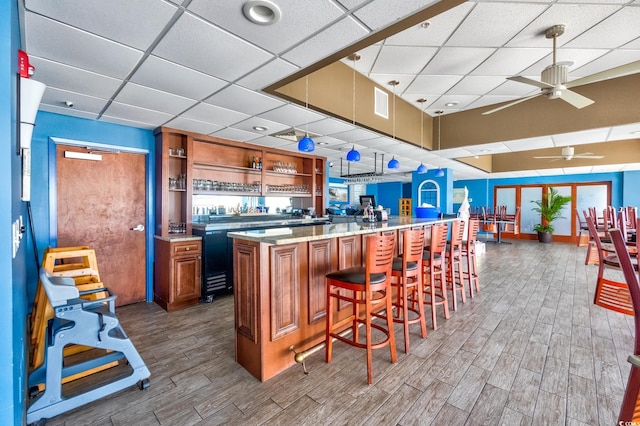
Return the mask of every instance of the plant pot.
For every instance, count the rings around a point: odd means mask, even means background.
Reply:
[[[551,243],[552,241],[552,233],[547,231],[543,232],[539,232],[537,233],[538,239],[539,242],[544,243]]]

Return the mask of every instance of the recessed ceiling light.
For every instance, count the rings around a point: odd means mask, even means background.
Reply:
[[[327,145],[330,143],[323,141],[318,142],[319,145]]]
[[[452,101],[454,102],[449,102],[444,105],[447,107],[452,107],[457,105],[460,103],[457,101]]]
[[[431,22],[427,20],[427,21],[422,22],[420,25],[421,28],[425,29],[429,28],[429,27],[431,24]]]
[[[276,5],[269,1],[263,0],[253,0],[245,2],[242,9],[244,16],[250,21],[259,25],[271,25],[279,21],[281,17],[281,11]]]
[[[260,126],[256,125],[257,126],[253,126],[253,129],[257,131],[264,131],[268,130],[268,128],[264,126]]]

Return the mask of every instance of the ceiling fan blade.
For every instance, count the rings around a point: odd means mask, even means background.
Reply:
[[[487,115],[504,109],[515,105],[533,98],[542,95],[542,91],[541,93],[537,93],[533,95],[521,98],[514,101],[501,106],[491,110],[483,112],[482,115]]]
[[[591,155],[586,155],[582,154],[580,155],[574,155],[573,158],[584,159],[603,159],[604,157],[605,156]]]
[[[573,91],[566,89],[562,94],[561,99],[567,102],[576,108],[580,109],[590,105],[594,103],[594,101],[588,98]]]
[[[537,159],[562,159],[563,157],[564,156],[559,156],[556,155],[552,156],[535,156],[532,158]]]
[[[519,82],[535,86],[543,89],[546,88],[553,88],[553,85],[551,85],[547,83],[535,80],[526,77],[520,76],[515,76],[511,77],[507,77],[508,80]]]
[[[592,83],[607,79],[640,72],[640,61],[637,61],[620,66],[584,77],[565,83],[565,87],[569,88]]]

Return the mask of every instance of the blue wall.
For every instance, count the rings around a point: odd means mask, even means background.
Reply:
[[[19,248],[14,258],[12,247],[12,224],[21,216],[26,221],[26,204],[21,201],[21,157],[16,154],[17,90],[17,52],[20,47],[17,1],[13,0],[0,0],[0,138],[2,150],[0,157],[0,179],[3,183],[0,192],[0,203],[3,207],[0,211],[0,258],[0,268],[2,275],[0,282],[0,299],[3,305],[0,311],[0,340],[3,346],[0,355],[0,424],[23,424],[23,419],[26,361],[26,269],[27,247],[25,243],[28,232],[24,234]]]
[[[440,212],[444,214],[449,214],[454,213],[453,208],[453,172],[449,169],[444,169],[444,177],[435,177],[435,169],[431,169],[426,173],[421,173],[413,172],[412,177],[412,188],[411,197],[414,211],[412,212],[412,216],[415,216],[415,209],[418,205],[418,188],[421,183],[426,180],[433,180],[440,186]]]
[[[378,205],[381,205],[385,208],[390,208],[390,215],[399,215],[399,210],[398,199],[402,197],[402,182],[386,182],[378,184],[376,201]]]

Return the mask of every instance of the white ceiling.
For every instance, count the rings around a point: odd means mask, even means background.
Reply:
[[[600,165],[588,168],[563,168],[490,175],[454,160],[459,157],[636,138],[640,123],[583,132],[429,152],[265,94],[260,90],[436,2],[421,0],[272,0],[282,11],[282,20],[271,27],[252,24],[242,15],[242,0],[108,0],[20,0],[23,10],[23,44],[36,70],[34,78],[48,85],[40,110],[149,129],[164,126],[296,151],[296,143],[267,135],[294,127],[315,133],[316,152],[334,164],[330,175],[340,176],[340,160],[353,145],[361,152],[362,162],[349,164],[352,174],[373,171],[375,153],[378,159],[377,170],[394,156],[402,166],[388,177],[406,181],[421,162],[430,167],[453,168],[455,179],[582,173],[640,169],[640,164],[606,165],[606,157]],[[390,80],[399,80],[395,93],[411,103],[424,96],[428,114],[440,109],[449,113],[507,101],[536,93],[536,87],[504,79],[514,74],[539,80],[542,69],[552,63],[551,40],[544,38],[544,30],[555,24],[566,24],[566,31],[558,40],[558,61],[574,61],[570,74],[573,79],[640,60],[640,1],[601,0],[470,1],[431,19],[428,28],[413,27],[357,52],[363,57],[355,65],[356,70],[386,88]],[[255,131],[254,126],[268,127],[266,131]],[[65,101],[73,101],[73,108],[66,107]]]

